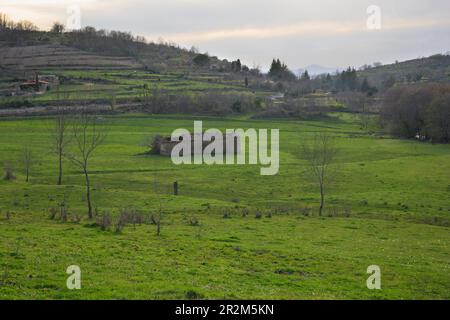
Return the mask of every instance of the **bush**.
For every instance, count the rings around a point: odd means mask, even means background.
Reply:
[[[304,216],[309,216],[311,211],[311,208],[307,207],[302,207],[304,208],[300,208],[300,213]]]
[[[96,224],[100,227],[100,229],[104,231],[108,230],[112,223],[110,222],[112,221],[111,217],[109,213],[104,213],[104,214],[97,218]]]
[[[199,224],[199,220],[195,217],[191,217],[189,221],[189,224],[192,226],[198,226]]]
[[[56,217],[58,211],[57,210],[55,207],[51,207],[49,210],[49,218],[52,220],[54,220]]]
[[[14,180],[17,178],[14,175],[12,166],[8,165],[7,164],[4,168],[4,180],[9,181]]]
[[[188,290],[190,291],[187,291],[185,295],[186,299],[191,300],[197,300],[202,298],[202,295],[199,293],[193,290]]]
[[[223,218],[226,219],[232,218],[231,217],[231,213],[227,211],[226,210],[223,214]]]

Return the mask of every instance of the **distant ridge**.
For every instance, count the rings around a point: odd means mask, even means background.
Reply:
[[[311,64],[313,65],[305,66],[307,67],[297,69],[296,72],[299,76],[300,75],[306,70],[308,71],[309,75],[314,76],[316,76],[322,74],[333,74],[340,70],[339,68],[322,66],[317,64]]]

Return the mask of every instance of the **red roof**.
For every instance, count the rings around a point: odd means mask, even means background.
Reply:
[[[29,81],[25,81],[25,82],[21,84],[28,84],[26,85],[30,84],[28,85],[34,84],[35,86],[36,82],[35,80],[27,80]],[[48,84],[49,82],[47,81],[39,80],[39,83],[42,84]]]

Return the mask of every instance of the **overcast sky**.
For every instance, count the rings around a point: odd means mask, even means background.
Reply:
[[[222,58],[232,59],[239,58],[249,66],[258,65],[266,69],[274,56],[283,60],[293,69],[315,64],[332,67],[360,66],[378,61],[386,63],[450,51],[450,0],[234,0],[48,0],[0,0],[0,12],[6,13],[14,20],[24,19],[32,21],[42,29],[48,29],[54,21],[66,22],[68,18],[67,7],[78,3],[81,9],[81,26],[128,31],[156,41],[161,37],[166,40],[176,42],[186,47],[196,46],[201,50]],[[371,30],[367,28],[368,13],[367,9],[371,4],[381,8],[381,30]]]

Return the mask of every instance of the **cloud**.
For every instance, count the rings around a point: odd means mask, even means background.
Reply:
[[[136,34],[145,35],[151,40],[161,38],[188,46],[194,45],[219,57],[238,58],[251,62],[265,63],[275,56],[286,59],[289,64],[299,66],[316,63],[338,67],[361,62],[389,61],[396,57],[416,57],[431,52],[447,52],[450,41],[450,23],[448,17],[450,1],[444,0],[346,0],[178,0],[0,0],[0,11],[5,12],[16,20],[23,19],[30,20],[42,28],[48,29],[54,21],[66,22],[67,18],[67,7],[74,4],[80,5],[82,26],[90,25],[102,29],[130,31]],[[367,30],[366,23],[368,16],[366,10],[372,3],[381,7],[382,30]]]
[[[319,37],[368,31],[366,25],[360,21],[343,23],[328,21],[309,21],[309,22],[287,25],[270,26],[221,29],[203,32],[180,33],[164,34],[161,36],[167,40],[183,43],[202,43],[224,39],[266,39],[282,37],[303,36],[315,36]],[[442,26],[449,27],[450,23],[448,20],[408,20],[401,19],[397,20],[387,21],[382,26],[382,30],[389,32],[402,29],[411,29]],[[149,34],[149,38],[154,38],[156,34]]]

